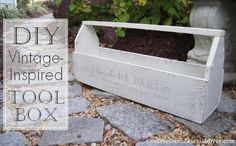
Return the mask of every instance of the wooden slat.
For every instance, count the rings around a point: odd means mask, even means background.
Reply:
[[[118,22],[114,22],[96,21],[83,21],[83,24],[86,25],[100,26],[111,27],[119,27],[136,29],[151,30],[169,32],[182,33],[199,35],[210,36],[224,36],[226,31],[222,30],[199,28],[188,27],[172,26],[156,25],[148,24],[129,23]]]
[[[204,78],[205,74],[205,65],[201,65],[184,62],[175,60],[157,57],[145,55],[134,53],[124,51],[116,50],[108,48],[104,48],[100,47],[100,56],[101,58],[105,58],[115,60],[122,62],[138,65],[142,66],[146,66],[146,67],[164,71],[190,76],[200,78]]]
[[[221,44],[224,43],[222,39],[225,39],[221,37],[214,37],[213,42],[212,40],[212,44],[208,58],[206,66],[209,67],[211,67],[213,64],[215,59],[214,59],[216,55],[223,52],[224,50],[224,45]]]
[[[140,66],[136,66],[128,63],[124,63],[112,60],[83,54],[79,53],[73,53],[74,57],[74,68],[76,69],[74,72],[76,78],[80,81],[84,83],[106,91],[110,92],[135,101],[176,115],[196,122],[201,123],[203,113],[200,111],[203,109],[207,83],[204,79],[197,79],[189,77],[154,70]]]
[[[216,109],[220,102],[222,89],[224,72],[223,68],[224,64],[224,38],[222,37],[218,37],[213,40],[212,50],[212,54],[209,55],[209,57],[206,68],[206,77],[205,77],[208,81],[208,88],[206,88],[207,93],[205,101],[205,107],[203,110],[204,116],[202,117],[206,118],[202,120],[204,120]]]
[[[99,53],[99,40],[93,27],[91,26],[82,25],[76,37],[75,41],[74,45],[75,43],[75,51],[77,52],[81,52],[89,54],[98,55]]]

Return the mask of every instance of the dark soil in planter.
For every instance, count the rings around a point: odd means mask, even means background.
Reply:
[[[188,51],[191,50],[194,46],[194,40],[193,35],[185,34],[181,34],[165,32],[154,31],[138,30],[132,29],[128,29],[126,32],[126,37],[124,38],[120,38],[117,42],[112,48],[115,49],[119,50],[132,52],[142,54],[166,58],[173,59],[181,61],[186,61]]]

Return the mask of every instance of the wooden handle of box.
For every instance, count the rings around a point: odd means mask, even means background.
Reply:
[[[147,24],[129,23],[118,22],[114,22],[96,21],[83,21],[82,24],[85,25],[99,26],[112,27],[118,27],[127,28],[138,29],[149,30],[160,31],[169,32],[182,33],[199,35],[210,36],[224,36],[226,31],[222,30],[211,29],[201,28],[188,27],[172,26],[159,25]]]

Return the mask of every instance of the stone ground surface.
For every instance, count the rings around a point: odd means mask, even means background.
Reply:
[[[0,127],[3,127],[3,111],[4,110],[0,109]]]
[[[155,109],[138,104],[126,99],[121,98],[116,95],[95,89],[82,84],[76,81],[71,71],[69,74],[69,118],[69,131],[43,131],[39,130],[29,131],[23,130],[15,132],[13,131],[6,131],[1,128],[0,131],[0,146],[5,145],[15,146],[16,145],[37,145],[59,145],[61,146],[70,143],[71,145],[92,146],[156,146],[155,141],[162,140],[178,140],[182,141],[191,140],[203,140],[208,137],[219,140],[230,139],[236,139],[236,115],[235,106],[236,100],[227,95],[223,95],[220,105],[215,113],[202,125],[196,124],[187,120],[181,119]],[[2,97],[2,88],[0,84],[0,104]],[[51,14],[40,17],[43,18],[52,18]],[[158,146],[173,146],[170,144],[158,144]],[[1,107],[0,110],[0,120],[2,120]],[[193,144],[199,146],[205,146],[205,144]]]
[[[158,117],[154,114],[150,112],[146,111],[141,108],[131,104],[117,104],[113,105],[108,105],[100,107],[97,107],[96,110],[101,117],[103,117],[108,120],[109,123],[122,131],[133,140],[140,140],[148,137],[154,135],[160,134],[166,132],[164,133],[170,132],[174,129],[174,125],[172,123],[162,119]]]
[[[75,79],[74,75],[70,72],[68,74],[68,81],[74,81]]]
[[[236,113],[236,100],[232,99],[229,95],[223,93],[222,96],[221,102],[218,108],[217,107],[217,111],[227,113]]]
[[[88,96],[94,96],[100,98],[112,98],[110,97],[114,98],[118,98],[120,97],[116,95],[111,93],[102,91],[97,89],[93,89],[88,92]]]
[[[213,114],[203,125],[199,125],[180,118],[177,118],[168,114],[143,106],[121,98],[115,98],[118,96],[108,96],[101,95],[101,91],[95,93],[93,88],[93,94],[91,94],[91,88],[86,86],[83,87],[80,83],[74,81],[70,83],[74,90],[70,90],[75,96],[69,98],[70,108],[71,108],[70,113],[72,113],[69,126],[70,126],[69,131],[20,131],[24,134],[13,134],[9,136],[6,131],[1,131],[0,138],[5,139],[0,143],[10,143],[14,145],[15,139],[17,139],[17,144],[21,145],[25,145],[25,143],[32,143],[29,145],[50,145],[71,143],[78,144],[87,143],[87,145],[104,145],[111,146],[115,145],[146,146],[155,146],[155,143],[151,143],[148,141],[157,140],[165,140],[174,139],[187,140],[202,139],[206,137],[221,139],[229,139],[235,137],[235,122],[232,118],[234,106],[230,106],[235,101],[228,96],[225,97],[230,99],[221,98],[223,99],[218,109],[219,112]],[[81,117],[89,117],[85,120]],[[102,92],[107,95],[111,93]],[[11,137],[9,139],[5,137]],[[78,95],[84,95],[82,96],[77,96]],[[83,93],[81,90],[83,88]]]
[[[167,143],[161,143],[161,144],[154,141],[147,141],[143,142],[139,142],[134,146],[193,146],[193,144],[187,143],[175,143],[171,144]]]
[[[68,88],[68,97],[71,98],[75,97],[76,96],[81,96],[82,94],[82,87],[80,83],[76,82],[74,84],[70,84]]]
[[[1,82],[0,84],[0,128],[4,127],[3,126],[3,109],[2,111],[1,107],[3,103],[3,86]]]
[[[0,90],[0,103],[4,102],[3,101],[3,92],[4,91]]]
[[[3,146],[27,146],[28,144],[28,142],[26,138],[22,133],[18,132],[7,132],[5,133],[0,135],[0,145]]]
[[[18,140],[17,143],[24,146],[26,142],[30,145],[56,145],[71,144],[85,146],[85,145],[98,146],[111,146],[115,145],[140,146],[175,146],[172,144],[157,144],[156,140],[192,140],[203,139],[208,137],[218,139],[232,139],[235,129],[235,122],[232,118],[232,110],[234,107],[226,106],[232,104],[235,100],[228,96],[224,96],[229,99],[222,98],[219,108],[227,107],[227,110],[221,110],[222,112],[216,112],[202,125],[191,122],[151,108],[146,107],[125,99],[117,98],[112,94],[102,91],[96,92],[99,90],[81,84],[74,80],[69,83],[72,87],[76,86],[80,90],[76,91],[84,96],[69,97],[69,104],[71,100],[72,102],[70,106],[72,115],[70,115],[69,122],[69,131],[21,131],[16,133],[12,132],[1,131],[0,138],[6,139],[0,143],[8,143],[13,140],[11,138],[7,139],[6,137],[13,137]],[[192,146],[192,144],[185,144],[181,143],[180,146]],[[108,95],[112,96],[102,96],[101,93]],[[82,93],[79,88],[84,88]],[[90,91],[94,91],[92,95]]]
[[[46,131],[40,141],[39,146],[49,145],[66,144],[72,143],[77,144],[89,143],[94,142],[101,142],[103,139],[103,134],[104,124],[103,120],[94,118],[69,118],[69,126],[68,131]]]
[[[85,112],[87,109],[89,105],[89,101],[84,97],[80,96],[80,97],[69,98],[68,101],[69,108],[68,111],[69,114],[81,112]]]
[[[3,101],[3,86],[1,82],[0,84],[0,103],[4,102]]]
[[[233,126],[234,123],[235,125],[235,121],[231,120],[229,117],[224,114],[216,112],[215,112],[201,125],[197,124],[193,122],[180,118],[174,118],[179,122],[180,122],[184,124],[190,129],[195,132],[197,132],[203,135],[208,138],[216,136],[218,134],[227,130]]]

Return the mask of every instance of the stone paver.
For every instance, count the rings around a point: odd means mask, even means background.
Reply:
[[[119,98],[119,96],[111,93],[96,89],[93,89],[89,91],[88,94],[90,96],[94,96],[100,98]]]
[[[87,109],[89,105],[89,101],[84,97],[80,96],[81,97],[69,98],[68,100],[69,110],[69,114],[80,112],[85,112]]]
[[[158,117],[153,113],[148,111],[146,111],[141,108],[131,104],[116,104],[114,105],[108,105],[100,107],[97,107],[96,110],[99,114],[101,116],[107,119],[110,124],[124,132],[129,137],[134,140],[138,140],[140,139],[150,137],[148,136],[159,134],[165,132],[169,132],[174,128],[173,124],[167,121],[163,120]]]
[[[73,74],[71,73],[73,72],[69,72],[68,75],[68,81],[72,81],[76,80]]]
[[[222,96],[220,104],[217,109],[217,111],[222,112],[228,113],[232,113],[236,112],[236,100],[231,98],[230,96],[226,94],[222,94]]]
[[[146,141],[142,142],[138,142],[135,146],[193,146],[193,144],[189,143],[160,143],[153,141]]]
[[[3,111],[4,110],[0,109],[0,128],[3,127]]]
[[[235,139],[233,143],[219,143],[218,146],[236,146],[236,142]]]
[[[0,90],[0,103],[4,102],[3,101],[3,90]]]
[[[3,100],[3,86],[1,82],[0,83],[0,104]]]
[[[97,142],[101,142],[103,139],[104,124],[103,120],[95,118],[69,118],[69,126],[68,130],[62,131],[45,131],[40,141],[39,146],[50,145],[69,144],[69,143],[74,144],[92,143]]]
[[[27,146],[28,144],[28,142],[26,138],[22,133],[18,132],[6,132],[8,133],[0,134],[0,146]]]
[[[81,96],[82,94],[82,84],[78,82],[73,83],[75,84],[69,84],[69,88],[68,91],[69,93],[68,94],[69,98],[72,98],[76,96]]]
[[[234,123],[234,121],[230,119],[227,115],[221,113],[215,112],[202,124],[198,124],[184,119],[175,117],[176,120],[181,123],[185,124],[191,131],[199,133],[206,137],[213,137],[219,134],[224,131],[228,130]]]

